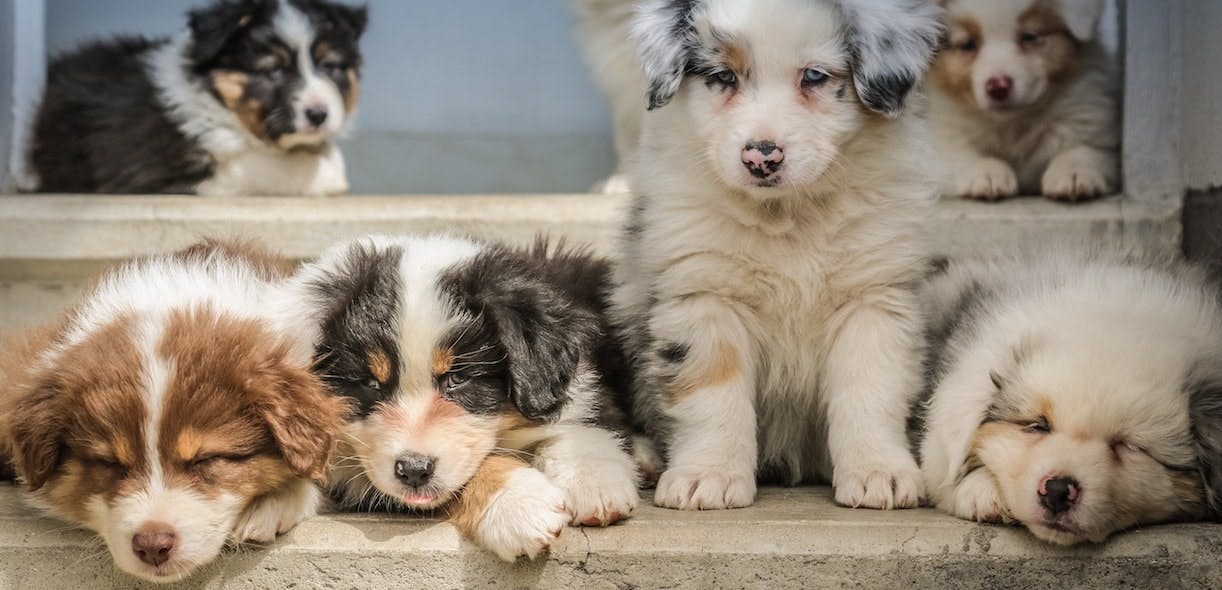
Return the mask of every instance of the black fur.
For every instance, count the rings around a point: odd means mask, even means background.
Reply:
[[[877,23],[868,29],[861,24],[864,19],[878,20],[876,15],[863,15],[852,0],[837,0],[841,14],[847,24],[845,45],[851,57],[855,87],[861,102],[871,110],[890,117],[896,116],[902,111],[908,96],[921,78],[941,43],[942,28],[931,0],[894,0],[907,17],[880,28]]]
[[[1209,383],[1203,383],[1190,388],[1189,410],[1192,436],[1195,442],[1198,462],[1210,515],[1213,520],[1222,520],[1222,380]]]

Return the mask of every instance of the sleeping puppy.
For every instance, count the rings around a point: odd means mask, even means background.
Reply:
[[[1119,88],[1114,65],[1094,37],[1104,6],[1103,0],[942,0],[947,10],[948,29],[944,45],[929,75],[930,110],[929,117],[937,152],[948,174],[943,187],[946,195],[997,200],[1020,193],[1044,195],[1057,200],[1080,200],[1116,191],[1119,173],[1118,154],[1120,126],[1118,110]]]
[[[247,245],[207,242],[175,254],[140,258],[107,271],[55,324],[17,339],[0,365],[0,463],[12,462],[33,503],[50,515],[91,529],[102,539],[121,571],[159,583],[181,579],[216,557],[226,542],[270,541],[314,513],[323,496],[313,480],[322,480],[333,442],[344,422],[345,408],[309,370],[310,356],[295,354],[294,333],[265,311],[268,295],[287,273],[271,255]]]
[[[682,510],[742,507],[754,502],[757,476],[785,483],[832,482],[839,504],[876,508],[915,507],[922,496],[920,475],[904,434],[907,406],[920,387],[920,315],[914,290],[925,255],[920,232],[935,193],[926,169],[922,121],[904,112],[905,99],[924,71],[939,38],[937,7],[921,1],[703,0],[652,0],[643,3],[634,29],[649,85],[649,110],[643,126],[642,156],[632,182],[636,196],[627,227],[614,307],[637,371],[633,409],[638,428],[654,436],[668,463],[656,488],[655,503]]]
[[[296,277],[297,288],[316,326],[316,368],[338,396],[354,401],[358,413],[347,428],[328,479],[339,504],[351,508],[446,509],[462,532],[506,560],[543,551],[566,523],[604,526],[629,516],[638,501],[636,467],[617,431],[625,422],[612,397],[624,361],[604,319],[609,271],[605,261],[541,243],[526,251],[446,236],[372,236],[333,247]]]
[[[1063,252],[1042,256],[951,267],[930,282],[925,298],[930,309],[929,401],[923,409],[922,466],[931,501],[941,510],[969,520],[1021,523],[1040,539],[1061,545],[1102,541],[1114,532],[1142,524],[1220,516],[1222,480],[1222,312],[1217,291],[1198,270],[1181,265]]]

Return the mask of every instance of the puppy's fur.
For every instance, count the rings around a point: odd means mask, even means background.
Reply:
[[[1056,544],[1102,541],[1112,533],[1139,524],[1217,516],[1222,485],[1222,311],[1217,290],[1195,268],[1099,254],[1090,255],[1061,251],[1003,261],[954,265],[930,282],[925,299],[930,307],[929,393],[921,458],[927,488],[936,507],[967,520],[1020,522],[1039,538]]]
[[[16,340],[0,367],[0,462],[13,464],[33,503],[51,515],[90,528],[102,538],[120,570],[158,582],[177,580],[216,557],[226,541],[270,541],[313,513],[323,496],[311,480],[321,480],[346,410],[309,370],[309,356],[293,354],[293,336],[264,311],[265,293],[284,276],[277,260],[250,246],[208,242],[173,255],[137,259],[107,272],[56,324]]]
[[[23,179],[23,189],[44,192],[251,194],[336,194],[348,190],[343,158],[332,140],[347,127],[356,106],[361,58],[357,42],[366,24],[365,9],[319,0],[218,0],[189,14],[189,30],[172,39],[120,38],[88,44],[51,62],[29,149],[29,168],[36,177]]]
[[[840,504],[882,508],[915,506],[922,495],[919,473],[904,436],[906,406],[919,389],[920,319],[913,289],[924,255],[920,231],[935,192],[921,156],[925,147],[921,122],[903,112],[904,103],[936,45],[939,34],[937,6],[915,1],[814,2],[803,0],[650,1],[642,4],[635,31],[650,88],[640,164],[633,181],[637,196],[624,235],[624,257],[614,303],[639,375],[634,394],[637,426],[654,435],[669,464],[657,486],[655,501],[661,506],[689,509],[745,506],[753,502],[757,475],[791,484],[815,480],[831,481]]]
[[[1119,87],[1113,64],[1094,37],[1103,8],[1103,0],[945,0],[948,22],[947,37],[929,77],[930,107],[929,115],[937,152],[945,164],[944,194],[997,200],[1018,193],[1045,195],[1054,199],[1077,200],[1114,192],[1118,187]]]
[[[638,501],[636,468],[619,433],[626,423],[613,398],[623,399],[623,356],[604,319],[610,272],[605,261],[542,243],[527,251],[450,237],[373,236],[334,247],[297,276],[299,293],[316,325],[316,367],[335,393],[357,403],[357,417],[349,424],[330,474],[331,490],[343,506],[361,508],[447,508],[456,524],[475,541],[508,560],[542,551],[565,524],[605,525],[629,516]],[[529,464],[495,453],[529,458]]]

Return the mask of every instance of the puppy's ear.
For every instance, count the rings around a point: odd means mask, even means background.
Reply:
[[[203,64],[215,58],[234,35],[245,28],[270,17],[275,8],[275,3],[269,0],[221,0],[209,6],[193,10],[188,13],[188,24],[191,34],[190,59],[196,64]]]
[[[1070,33],[1076,40],[1085,42],[1093,40],[1104,10],[1103,0],[1058,0],[1061,14]]]
[[[1207,503],[1211,516],[1216,519],[1222,518],[1222,380],[1212,380],[1190,388],[1189,409],[1192,435],[1194,440]]]
[[[280,359],[268,359],[259,369],[255,382],[248,384],[248,389],[257,393],[255,408],[266,422],[285,461],[298,476],[318,481],[325,479],[327,464],[348,413],[347,401],[337,396],[331,395],[320,379],[305,369],[292,366]]]
[[[648,86],[648,109],[653,110],[667,104],[678,91],[686,72],[695,33],[692,21],[692,11],[699,0],[644,0],[637,6],[632,33]]]
[[[941,21],[942,9],[932,0],[835,0],[847,27],[846,42],[851,56],[855,88],[860,100],[869,109],[889,117],[895,117],[902,111],[908,94],[923,76],[939,44],[943,29]]]
[[[59,386],[52,381],[45,381],[23,393],[18,393],[21,397],[14,405],[11,415],[6,418],[10,427],[10,432],[6,434],[13,455],[12,462],[16,472],[27,484],[30,490],[39,490],[61,464],[63,442],[67,431],[68,409],[66,400]]]

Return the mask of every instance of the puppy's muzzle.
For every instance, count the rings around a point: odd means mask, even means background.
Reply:
[[[434,458],[412,453],[408,453],[398,458],[395,464],[395,475],[404,484],[413,488],[419,488],[425,485],[431,480],[434,473],[436,462]]]
[[[1061,476],[1047,476],[1041,482],[1039,488],[1039,503],[1048,511],[1049,517],[1054,518],[1068,512],[1077,501],[1080,494],[1080,487],[1077,481],[1073,478]]]
[[[751,175],[760,179],[765,179],[775,174],[781,167],[784,160],[784,150],[771,140],[763,140],[761,141],[751,141],[746,144],[742,152],[742,162]]]

